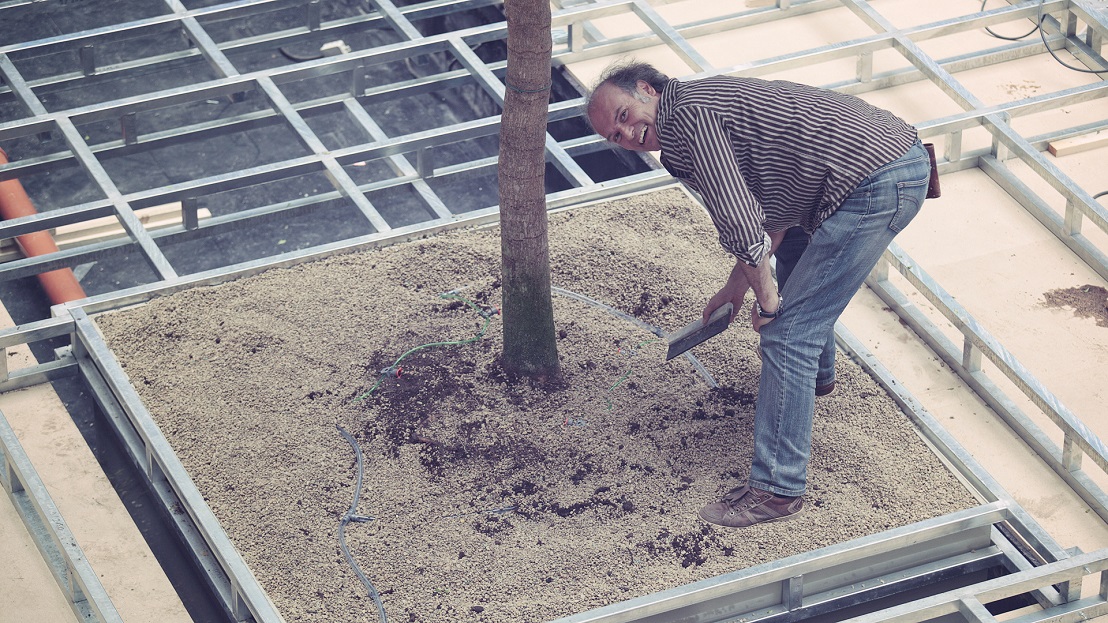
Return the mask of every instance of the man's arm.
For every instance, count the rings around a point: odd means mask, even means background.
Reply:
[[[785,236],[785,231],[768,233],[771,240],[771,249],[758,267],[752,267],[741,260],[737,260],[724,287],[709,300],[703,312],[703,320],[706,324],[712,312],[729,301],[734,305],[731,321],[742,306],[747,290],[753,287],[757,299],[766,311],[775,311],[779,303],[776,287],[769,270],[769,258],[777,249]],[[774,298],[770,301],[767,289]],[[755,329],[760,328],[760,324],[756,324]]]
[[[764,325],[772,322],[773,318],[762,318],[758,312],[759,307],[767,312],[775,312],[779,310],[781,304],[781,300],[769,266],[769,256],[767,255],[757,267],[752,267],[741,261],[736,263],[754,291],[757,300],[751,311],[752,325],[756,333]]]

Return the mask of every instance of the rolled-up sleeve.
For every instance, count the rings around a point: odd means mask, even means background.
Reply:
[[[761,206],[747,186],[735,157],[729,136],[720,119],[709,111],[697,107],[680,121],[690,125],[688,136],[692,137],[688,145],[694,171],[695,183],[717,229],[721,246],[740,260],[755,267],[763,261],[771,247],[769,238],[764,228],[765,217]]]

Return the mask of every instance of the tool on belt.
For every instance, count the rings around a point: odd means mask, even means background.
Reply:
[[[923,143],[929,157],[931,167],[926,198],[937,198],[941,196],[941,190],[939,182],[939,177],[937,168],[934,144],[930,143]]]

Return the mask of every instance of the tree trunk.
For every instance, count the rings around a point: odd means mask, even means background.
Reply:
[[[545,143],[551,75],[551,14],[548,0],[506,0],[505,9],[508,25],[508,52],[505,100],[501,124],[498,174],[501,222],[504,340],[503,365],[508,373],[539,377],[554,377],[559,370],[552,306],[544,177],[545,169]]]

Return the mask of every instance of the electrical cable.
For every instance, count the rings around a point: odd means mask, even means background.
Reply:
[[[1039,30],[1041,26],[1037,25],[1028,32],[1022,35],[1016,36],[1007,36],[1001,35],[995,32],[988,27],[983,29],[990,35],[996,38],[1009,41],[1019,41],[1033,34]],[[981,6],[979,12],[984,12],[988,0],[982,0]]]
[[[1093,195],[1093,199],[1095,200],[1103,196],[1108,195],[1108,190],[1106,190]]]
[[[278,47],[278,51],[286,58],[294,62],[304,62],[321,59],[325,56],[323,53],[319,53],[310,55],[298,55],[288,51],[287,47]]]
[[[1082,67],[1078,67],[1065,63],[1050,47],[1046,40],[1045,30],[1041,27],[1045,18],[1043,14],[1043,5],[1046,0],[1040,0],[1040,4],[1038,10],[1038,29],[1042,40],[1047,50],[1056,61],[1063,66],[1074,71],[1093,74],[1098,76],[1103,73],[1108,73],[1108,69],[1096,70]]]
[[[340,520],[338,531],[338,541],[345,558],[367,590],[369,596],[375,603],[381,623],[387,623],[387,618],[380,594],[362,571],[350,552],[345,539],[345,527],[349,522],[363,523],[369,521],[373,518],[356,514],[363,480],[363,455],[358,443],[341,425],[335,424],[338,431],[351,446],[355,452],[357,473],[355,490],[352,503],[350,507]]]
[[[1042,11],[1046,0],[1040,0],[1038,7],[1036,24],[1031,31],[1017,37],[1012,37],[1000,35],[996,33],[986,26],[985,31],[992,36],[1003,40],[1014,41],[1021,40],[1033,34],[1037,31],[1047,51],[1058,63],[1067,68],[1078,72],[1098,75],[1108,73],[1108,69],[1095,70],[1084,67],[1078,67],[1068,64],[1060,58],[1048,44],[1043,26],[1046,17]],[[987,0],[982,0],[981,11],[984,11]]]
[[[476,341],[484,337],[493,315],[500,314],[495,308],[490,312],[479,307],[471,301],[452,292],[447,292],[439,295],[440,298],[461,301],[467,304],[485,319],[485,323],[475,336],[464,340],[450,341],[443,341],[423,344],[410,349],[403,354],[390,366],[382,370],[377,382],[367,391],[353,399],[353,403],[361,401],[376,391],[387,377],[394,374],[399,377],[401,371],[400,364],[405,358],[416,352],[427,348],[439,346],[465,345]]]

